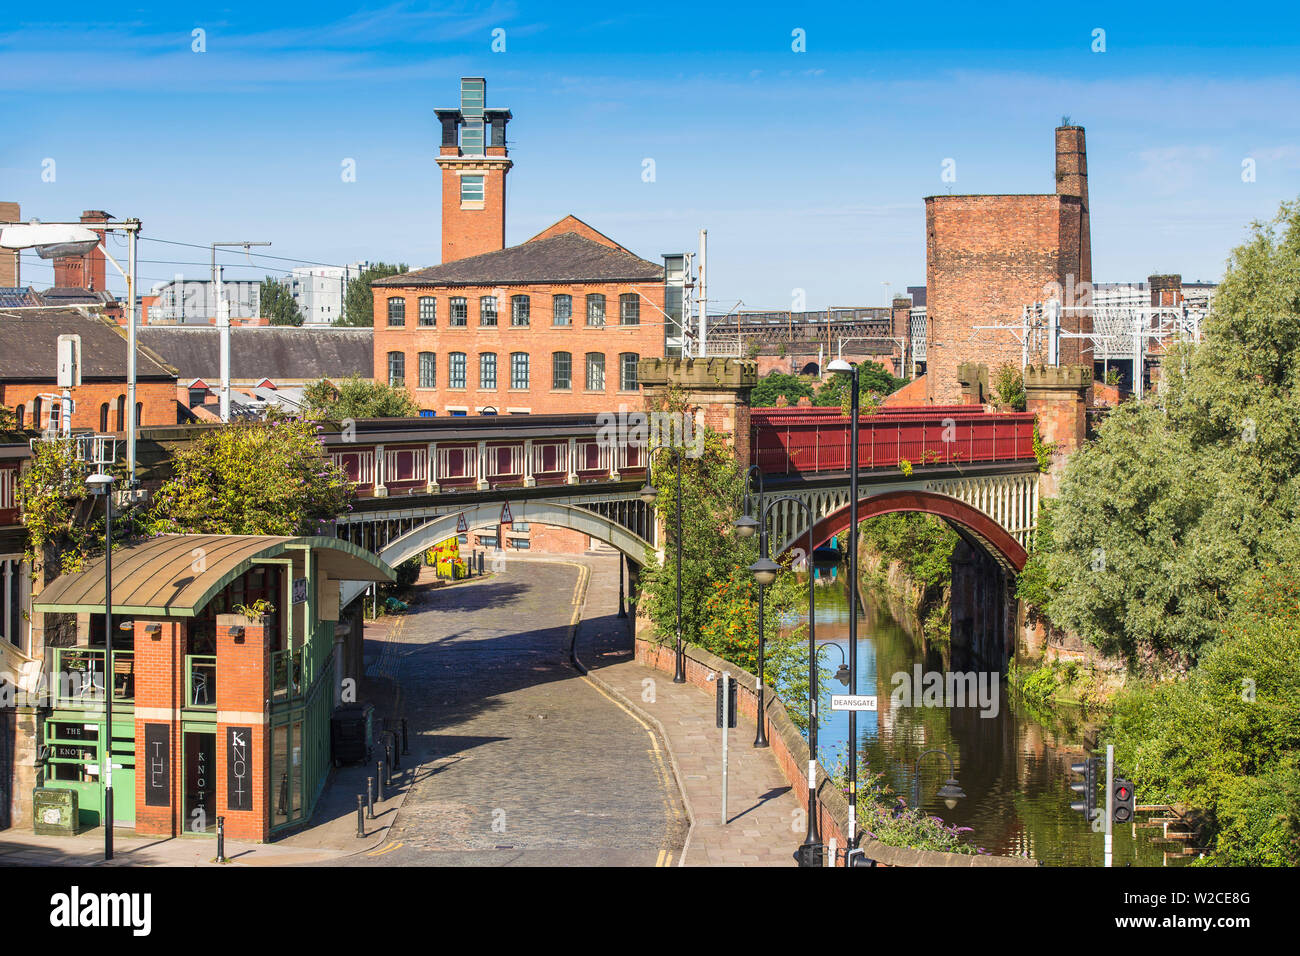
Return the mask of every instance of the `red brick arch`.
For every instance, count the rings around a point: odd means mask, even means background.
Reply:
[[[860,498],[858,509],[859,520],[895,512],[916,512],[936,515],[960,526],[978,540],[998,562],[1018,573],[1025,565],[1027,553],[1022,545],[996,521],[981,511],[953,497],[929,491],[892,491]],[[846,505],[820,519],[813,527],[813,539],[816,546],[824,545],[832,537],[848,528],[850,521],[850,506]]]

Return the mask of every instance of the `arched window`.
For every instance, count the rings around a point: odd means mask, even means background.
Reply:
[[[587,294],[586,299],[587,313],[586,322],[587,327],[604,327],[606,323],[606,297],[602,294]]]
[[[388,325],[391,327],[403,327],[405,323],[405,299],[400,297],[392,297],[387,300],[387,313]]]
[[[513,352],[511,356],[511,389],[529,389],[529,354],[524,352]]]
[[[418,325],[427,327],[436,326],[436,310],[437,302],[436,297],[427,296],[418,298]]]
[[[605,354],[592,352],[586,354],[586,389],[590,391],[605,391]]]
[[[137,429],[142,426],[143,412],[143,404],[138,402],[137,401],[135,408],[135,425]]]
[[[639,305],[640,301],[638,295],[634,293],[628,293],[620,295],[620,325],[639,325],[640,310]]]
[[[467,385],[467,354],[463,352],[453,352],[449,354],[448,377],[448,387],[454,389],[465,389]]]
[[[620,391],[636,391],[639,385],[637,373],[639,355],[635,353],[620,353]]]
[[[124,431],[126,427],[125,419],[126,411],[126,396],[120,395],[117,400],[116,409],[116,431]]]
[[[108,403],[102,403],[100,408],[99,427],[100,432],[108,432],[109,413],[110,407]]]
[[[568,390],[572,388],[572,357],[570,352],[563,351],[553,353],[553,381],[552,388],[559,390]]]
[[[16,419],[17,427],[20,431],[25,428],[26,404],[19,404],[16,408]]]
[[[394,351],[387,354],[388,364],[388,375],[389,385],[393,387],[400,387],[404,386],[404,352]]]
[[[436,388],[436,354],[432,352],[420,352],[418,358],[418,388]]]
[[[32,424],[33,428],[39,430],[43,428],[43,419],[42,415],[43,409],[43,399],[38,395],[33,401],[33,420]]]
[[[520,294],[511,297],[512,312],[511,319],[513,327],[525,327],[530,325],[530,296]]]
[[[488,353],[480,353],[480,369],[479,373],[480,381],[479,388],[487,390],[495,390],[497,386],[497,353],[486,352]]]

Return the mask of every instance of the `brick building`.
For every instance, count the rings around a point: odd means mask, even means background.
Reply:
[[[1055,129],[1055,193],[1032,195],[943,195],[926,197],[927,265],[926,304],[926,401],[941,404],[960,401],[961,389],[957,369],[964,362],[981,362],[992,370],[1003,364],[1022,365],[1022,346],[1013,333],[977,328],[981,326],[1020,324],[1023,307],[1058,296],[1070,307],[1071,291],[1092,280],[1085,135],[1082,127],[1065,126]],[[1084,339],[1062,339],[1060,363],[1093,366],[1092,349]],[[1068,332],[1091,331],[1090,317],[1085,311],[1064,312],[1061,330]],[[1043,361],[1042,355],[1031,354],[1030,363]]]
[[[74,310],[13,308],[0,310],[0,404],[15,410],[20,428],[45,429],[61,414],[57,348],[60,334],[80,335],[82,360],[81,385],[70,390],[73,403],[72,428],[108,432],[124,432],[126,421],[128,347],[125,334],[112,320]],[[141,426],[177,424],[177,372],[145,349],[137,348],[137,419]]]

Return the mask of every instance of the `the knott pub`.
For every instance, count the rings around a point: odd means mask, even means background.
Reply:
[[[234,535],[164,535],[112,550],[113,653],[106,661],[104,558],[53,581],[33,603],[33,610],[75,622],[76,644],[51,649],[50,711],[42,726],[46,758],[44,786],[76,791],[82,827],[100,824],[104,806],[103,747],[111,745],[115,823],[143,834],[165,836],[213,832],[220,815],[231,838],[260,841],[309,819],[330,770],[330,716],[345,676],[340,636],[336,635],[342,581],[392,581],[393,571],[372,554],[337,538]],[[105,696],[112,693],[112,729],[105,727]]]

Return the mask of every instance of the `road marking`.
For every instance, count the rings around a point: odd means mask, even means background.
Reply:
[[[369,856],[376,856],[385,854],[397,849],[404,845],[404,843],[400,841],[391,843],[378,850],[368,853]]]

